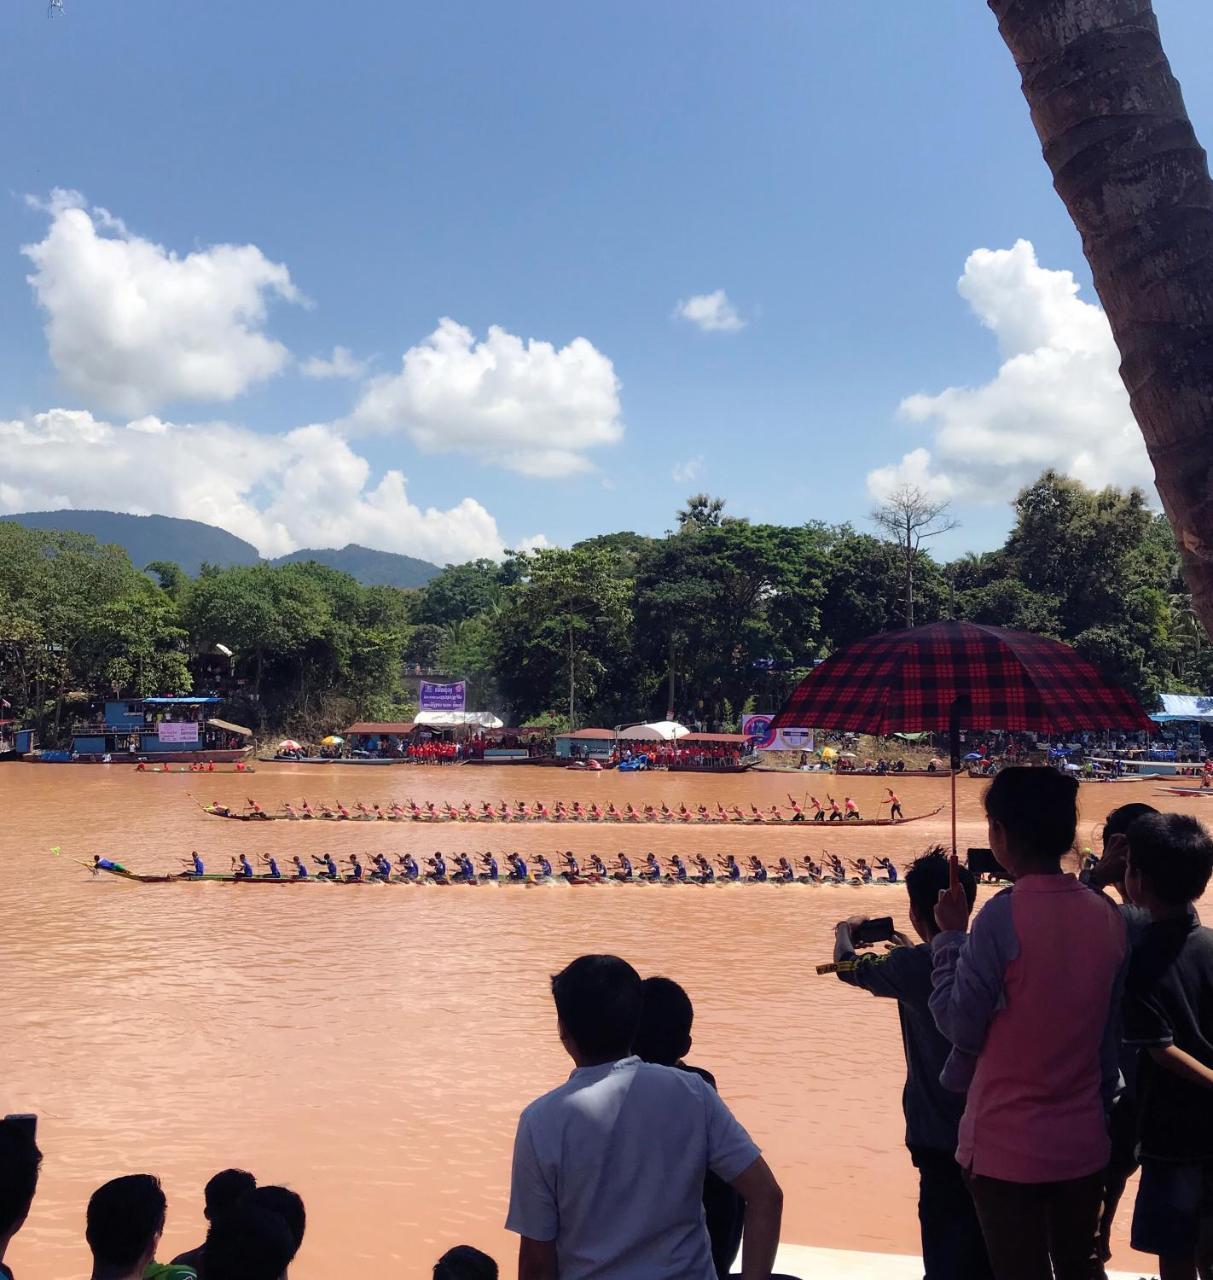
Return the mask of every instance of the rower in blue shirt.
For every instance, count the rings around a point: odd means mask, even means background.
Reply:
[[[499,882],[499,869],[497,859],[490,853],[481,854],[481,861],[484,868],[488,880],[493,883]]]
[[[193,851],[189,860],[183,859],[182,863],[189,869],[180,875],[186,878],[200,877],[205,874],[205,867],[197,851]]]
[[[776,880],[780,883],[794,883],[796,876],[793,868],[787,857],[781,857],[776,868]]]
[[[278,863],[273,855],[264,855],[264,859],[267,865],[269,877],[276,880],[282,878]]]
[[[625,854],[619,853],[617,856],[617,869],[613,873],[614,879],[623,882],[631,882],[633,878],[633,869],[632,864]]]
[[[304,880],[309,878],[309,872],[306,866],[298,855],[292,856],[292,861],[294,868],[294,878],[298,880]]]
[[[686,883],[688,878],[687,869],[681,856],[674,854],[671,860],[672,871],[671,876],[674,881],[681,883]]]
[[[734,855],[730,854],[726,856],[725,861],[722,867],[722,873],[725,880],[732,882],[737,882],[741,880],[741,871]]]
[[[465,883],[476,883],[476,873],[473,865],[467,853],[461,853],[456,856],[457,869],[453,878]]]
[[[96,869],[127,874],[127,869],[121,864],[115,861],[98,856],[94,856],[94,868]]]
[[[242,853],[239,857],[235,874],[237,878],[251,879],[254,875],[254,870],[248,859],[247,855]]]
[[[322,858],[313,858],[317,865],[325,869],[318,873],[318,878],[324,879],[335,880],[339,878],[338,868],[331,854],[326,853]]]
[[[898,869],[888,857],[876,858],[876,865],[885,871],[888,883],[898,883]]]
[[[542,855],[538,855],[538,863],[537,878],[552,878],[552,867],[548,859]]]
[[[380,854],[375,854],[373,858],[373,865],[374,869],[371,874],[371,878],[380,880],[386,883],[391,878],[391,864],[386,855]]]
[[[353,882],[361,882],[364,877],[364,869],[357,855],[356,854],[349,856],[350,873],[349,880]]]
[[[715,871],[706,857],[701,854],[694,857],[699,870],[699,881],[704,884],[713,883],[715,880]]]
[[[526,882],[529,878],[529,869],[525,860],[518,853],[511,853],[506,857],[509,868],[508,880],[516,882]]]
[[[411,854],[406,854],[398,857],[398,862],[403,876],[406,881],[415,882],[419,879],[420,869],[416,861]]]
[[[441,852],[437,852],[431,858],[427,859],[427,864],[430,868],[429,877],[438,882],[445,882],[447,879],[447,870],[445,860]]]
[[[662,871],[655,854],[651,852],[646,856],[646,863],[640,874],[641,878],[649,882],[656,882],[660,880],[662,875]]]
[[[604,881],[608,879],[608,870],[605,864],[599,855],[593,854],[590,858],[590,865],[592,874],[597,878]]]
[[[762,883],[767,881],[768,877],[768,870],[762,862],[757,856],[751,856],[749,860],[749,866],[750,874],[748,878],[751,883]]]
[[[578,862],[571,851],[568,851],[562,855],[566,870],[562,873],[567,880],[571,881],[580,879],[580,870]]]

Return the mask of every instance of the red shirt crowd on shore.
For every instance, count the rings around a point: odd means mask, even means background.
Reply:
[[[421,763],[445,763],[454,761],[460,758],[460,749],[458,745],[450,742],[432,741],[410,744],[407,753],[409,759]]]

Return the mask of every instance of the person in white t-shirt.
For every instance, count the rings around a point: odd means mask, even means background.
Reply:
[[[560,1038],[576,1067],[566,1083],[529,1104],[520,1117],[515,1143],[507,1229],[521,1235],[518,1280],[716,1280],[702,1202],[704,1176],[709,1169],[735,1188],[746,1202],[742,1280],[769,1280],[779,1239],[783,1194],[757,1146],[708,1084],[699,1077],[629,1055],[642,1008],[642,980],[631,966],[615,956],[582,956],[551,980]]]

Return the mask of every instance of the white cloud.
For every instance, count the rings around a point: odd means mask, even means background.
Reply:
[[[493,516],[478,502],[468,497],[449,509],[423,508],[410,501],[403,473],[391,469],[376,480],[366,459],[353,451],[345,439],[328,425],[305,426],[281,435],[264,435],[230,424],[178,425],[150,417],[120,425],[102,421],[85,411],[57,409],[28,419],[0,423],[0,513],[75,507],[173,515],[215,524],[253,543],[266,556],[280,555],[302,546],[325,547],[355,542],[440,562],[500,556],[504,545]]]
[[[301,362],[299,367],[304,376],[316,379],[346,379],[355,380],[363,376],[369,366],[367,361],[357,359],[348,348],[338,345],[333,347],[331,356],[327,358],[315,356]]]
[[[876,469],[868,473],[867,484],[870,495],[879,502],[885,501],[896,491],[907,487],[916,489],[936,500],[946,500],[955,496],[955,484],[949,476],[932,471],[931,454],[924,448],[918,448],[904,455],[899,463]]]
[[[869,472],[868,489],[879,498],[901,477],[945,495],[972,501],[1004,502],[1047,467],[1055,467],[1094,487],[1109,484],[1153,486],[1153,472],[1118,373],[1119,355],[1102,309],[1078,298],[1079,287],[1070,272],[1040,267],[1032,244],[1022,239],[1008,250],[977,249],[969,257],[957,288],[984,326],[996,333],[1003,362],[992,380],[976,386],[952,386],[939,393],[910,395],[900,405],[902,418],[933,430],[932,449],[915,448],[898,465]]]
[[[671,473],[673,481],[679,484],[689,484],[698,481],[704,470],[704,457],[700,454],[674,465]]]
[[[587,451],[619,442],[624,430],[620,417],[619,384],[611,361],[583,337],[559,349],[549,342],[523,339],[493,325],[483,341],[477,341],[469,329],[445,317],[434,332],[404,353],[400,373],[372,378],[345,427],[402,432],[426,453],[463,453],[487,463],[532,476],[557,477],[591,469]]]
[[[676,316],[689,321],[705,332],[736,332],[744,328],[747,322],[741,316],[734,305],[728,298],[724,288],[710,293],[697,295],[678,302],[675,312]]]
[[[288,349],[262,332],[270,296],[305,303],[284,265],[272,262],[254,245],[216,245],[181,256],[129,231],[122,221],[102,209],[87,209],[79,193],[57,190],[46,203],[33,202],[52,219],[44,239],[21,250],[34,266],[28,280],[43,311],[51,358],[67,386],[93,405],[127,415],[146,413],[162,404],[179,401],[227,401],[280,371],[288,359]]]

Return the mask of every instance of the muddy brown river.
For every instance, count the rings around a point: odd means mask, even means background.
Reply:
[[[2,1110],[38,1112],[45,1167],[34,1211],[8,1258],[23,1280],[87,1274],[83,1208],[93,1188],[117,1173],[156,1172],[170,1200],[163,1259],[200,1241],[202,1184],[215,1170],[235,1164],[298,1189],[308,1203],[309,1233],[291,1277],[320,1280],[356,1271],[418,1277],[449,1244],[471,1242],[495,1254],[513,1276],[515,1241],[503,1231],[512,1138],[520,1107],[567,1076],[548,990],[548,976],[583,951],[609,951],[684,983],[697,1006],[693,1060],[716,1073],[722,1092],[763,1148],[786,1191],[784,1238],[794,1243],[890,1252],[916,1250],[915,1177],[902,1144],[900,1040],[895,1009],[812,972],[831,955],[833,923],[854,912],[890,913],[908,930],[902,889],[797,886],[450,888],[312,886],[266,891],[219,884],[138,885],[92,875],[74,860],[109,854],[136,870],[170,870],[195,847],[219,871],[234,853],[468,852],[757,853],[770,861],[784,853],[887,854],[900,864],[948,834],[949,812],[894,830],[364,824],[226,822],[203,814],[197,802],[292,801],[491,800],[779,804],[825,788],[820,775],[587,774],[529,767],[366,767],[261,765],[253,776],[136,774],[129,766],[0,764],[5,1041]],[[1166,808],[1209,804],[1159,796],[1150,782],[1083,787],[1083,844],[1108,809],[1135,798]],[[910,778],[896,784],[908,815],[946,804],[947,779]],[[960,845],[986,844],[978,782],[960,780]],[[830,788],[874,813],[885,783],[862,777]],[[1118,1262],[1133,1266],[1122,1232]]]

